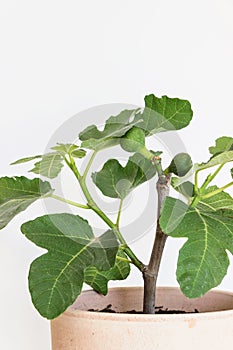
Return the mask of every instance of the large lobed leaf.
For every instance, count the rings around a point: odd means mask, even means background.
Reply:
[[[118,253],[117,254],[115,264],[110,270],[106,271],[100,271],[95,267],[89,267],[85,270],[85,274],[84,281],[89,285],[96,291],[101,294],[106,295],[108,291],[108,282],[112,280],[122,280],[127,278],[130,272],[130,264],[129,260],[127,263],[127,256],[119,249]],[[126,260],[120,260],[122,259],[120,258],[124,259]]]
[[[0,178],[0,229],[6,226],[13,218],[16,215],[27,208],[31,204],[38,199],[43,197],[47,195],[52,192],[52,188],[48,182],[42,181],[39,179],[34,179],[32,180],[22,176],[23,177],[12,177],[14,178],[6,177]]]
[[[130,157],[125,167],[122,166],[117,160],[113,159],[107,161],[99,172],[92,174],[92,178],[97,187],[101,190],[104,195],[114,198],[119,198],[123,199],[135,188],[144,182],[152,178],[156,173],[156,168],[148,159],[137,153]]]
[[[152,94],[145,97],[145,107],[144,111],[140,117],[144,120],[137,125],[144,130],[149,135],[170,130],[178,130],[183,128],[187,126],[190,122],[192,118],[193,114],[189,101],[176,98],[170,98],[166,96],[159,98]]]
[[[229,261],[226,250],[228,250],[233,254],[233,219],[228,215],[223,215],[224,211],[219,210],[217,197],[206,205],[203,210],[203,202],[196,208],[191,208],[181,201],[170,197],[167,197],[164,203],[160,221],[161,228],[166,234],[172,237],[186,237],[188,239],[179,252],[179,256],[177,270],[177,279],[183,292],[187,297],[192,298],[200,297],[209,290],[221,283],[222,279],[226,274],[229,265]],[[223,209],[225,205],[229,208],[229,198],[226,197],[221,199],[228,201],[222,204]],[[233,203],[233,198],[230,202]]]
[[[108,270],[114,266],[116,254],[118,250],[118,243],[114,233],[110,230],[97,238],[94,237],[93,232],[87,221],[79,216],[68,214],[55,214],[43,216],[22,225],[21,229],[27,238],[39,246],[49,251],[35,260],[31,265],[29,276],[29,287],[31,294],[33,303],[41,315],[49,319],[53,319],[63,312],[68,306],[72,304],[81,292],[84,279],[84,274],[87,267],[93,266],[100,271]]]

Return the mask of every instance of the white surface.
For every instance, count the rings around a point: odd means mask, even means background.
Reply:
[[[1,159],[0,175],[21,174],[27,167],[12,168],[7,164],[20,157],[42,152],[56,129],[70,117],[80,111],[95,105],[116,102],[141,105],[145,94],[153,92],[159,96],[164,94],[190,99],[194,110],[194,119],[191,127],[179,133],[195,161],[207,158],[207,148],[220,135],[232,135],[233,27],[232,21],[233,5],[230,0],[207,1],[161,0],[120,0],[116,2],[104,0],[94,1],[63,1],[1,0],[0,5],[0,97],[1,135],[0,139]],[[43,206],[35,203],[28,212],[20,215],[0,234],[0,274],[1,278],[0,299],[0,347],[5,350],[50,350],[49,323],[40,317],[32,306],[26,286],[29,264],[41,251],[23,238],[19,230],[20,223],[43,212]],[[174,263],[178,253],[177,249],[180,243],[170,240],[167,245],[160,276],[160,284],[176,285]],[[143,246],[142,258],[146,258],[152,232],[142,241],[137,241],[133,246],[138,253]],[[124,284],[141,284],[141,277],[135,271]],[[231,271],[220,288],[233,290],[233,282],[230,277]]]

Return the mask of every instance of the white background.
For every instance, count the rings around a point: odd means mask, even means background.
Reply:
[[[0,176],[25,173],[26,166],[11,168],[8,163],[18,158],[43,152],[54,131],[69,118],[80,111],[96,105],[117,102],[141,105],[145,94],[154,92],[157,96],[165,94],[174,97],[186,98],[191,101],[194,112],[194,119],[191,126],[180,133],[188,151],[192,154],[195,161],[205,160],[208,156],[207,148],[214,143],[215,138],[221,135],[232,135],[233,27],[233,4],[231,0],[198,0],[194,1],[180,0],[123,0],[113,1],[43,0],[39,1],[27,0],[0,0],[0,105],[1,135],[0,139],[1,161]],[[27,275],[30,262],[42,252],[23,237],[19,229],[20,224],[27,220],[43,213],[43,206],[37,202],[27,212],[20,215],[1,232],[0,241],[0,347],[5,350],[50,350],[49,323],[40,317],[32,306],[27,288]],[[170,240],[165,251],[159,284],[175,285],[175,264],[179,243]],[[146,259],[149,246],[145,246],[150,239],[143,240],[132,245],[142,258]],[[231,271],[220,287],[224,289],[233,290],[232,272]],[[135,270],[128,281],[121,284],[142,284],[140,277]],[[227,181],[225,174],[221,181]]]

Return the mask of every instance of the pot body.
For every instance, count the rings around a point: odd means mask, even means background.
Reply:
[[[166,287],[158,287],[157,292],[157,306],[162,306],[169,309],[183,310],[187,312],[194,312],[196,308],[200,313],[178,314],[158,314],[154,315],[106,313],[85,311],[91,309],[102,309],[111,303],[113,311],[122,312],[132,310],[142,310],[143,289],[138,287],[130,288],[111,288],[107,296],[102,296],[92,291],[83,292],[72,306],[67,309],[62,315],[51,321],[52,345],[53,350],[152,350],[167,350],[171,349],[188,350],[206,349],[217,350],[227,350],[232,348],[233,338],[233,294],[228,292],[212,291],[208,293],[203,297],[198,299],[187,299],[178,288]]]

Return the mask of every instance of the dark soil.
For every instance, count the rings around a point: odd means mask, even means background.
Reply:
[[[200,312],[196,309],[193,309],[195,310],[191,312],[187,312],[182,310],[170,310],[166,308],[164,310],[163,306],[158,306],[160,307],[155,307],[155,314],[181,314],[192,313],[196,313]],[[112,309],[112,305],[110,304],[105,307],[105,308],[100,310],[96,309],[90,309],[87,311],[96,312],[100,312],[115,313],[119,313]],[[138,311],[134,310],[130,310],[125,312],[119,312],[122,314],[143,314],[143,312]]]

